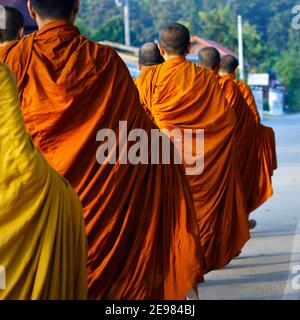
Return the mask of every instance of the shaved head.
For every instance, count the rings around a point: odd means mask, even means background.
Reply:
[[[5,19],[5,25],[3,29],[0,29],[0,43],[16,40],[20,37],[20,33],[21,31],[24,27],[24,18],[22,14],[17,9],[10,7],[3,7],[4,9]]]
[[[235,72],[239,65],[239,63],[238,59],[231,55],[225,55],[221,60],[221,65],[220,72],[222,73],[231,74]]]
[[[220,64],[221,60],[221,57],[219,52],[216,48],[212,47],[205,47],[201,49],[198,54],[199,61],[199,65],[201,66],[212,70],[219,69]]]
[[[150,42],[145,44],[140,48],[138,57],[138,61],[139,65],[144,66],[149,66],[156,65],[160,64],[164,62],[164,58],[161,55],[157,44],[155,43]]]
[[[59,19],[66,19],[70,18],[73,9],[76,2],[76,0],[30,0],[31,3],[33,8],[36,12],[42,19],[52,18]]]
[[[190,41],[190,34],[188,29],[184,26],[178,23],[174,23],[166,25],[162,28],[159,34],[159,43],[161,47],[165,50],[168,55],[177,55],[182,56],[187,53],[189,47]]]

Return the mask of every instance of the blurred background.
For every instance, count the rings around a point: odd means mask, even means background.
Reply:
[[[237,18],[239,14],[242,18],[243,52],[245,71],[245,78],[254,91],[260,112],[275,115],[300,111],[300,30],[292,27],[297,11],[292,10],[299,1],[295,0],[278,0],[274,1],[262,0],[240,1],[232,0],[81,0],[81,9],[76,24],[84,35],[96,41],[110,44],[118,51],[126,63],[133,77],[138,76],[139,72],[136,66],[138,48],[145,42],[157,40],[160,27],[164,24],[170,22],[180,22],[189,28],[191,32],[193,45],[190,60],[195,61],[197,52],[204,46],[209,45],[215,46],[223,54],[231,53],[239,57],[238,27]],[[26,0],[0,0],[0,4],[13,6],[21,10],[26,17],[26,32],[33,32],[35,24],[28,15],[26,7]],[[121,46],[126,43],[126,47]]]

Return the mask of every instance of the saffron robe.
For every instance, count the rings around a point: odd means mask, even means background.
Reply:
[[[249,206],[249,210],[250,212],[255,210],[272,196],[273,192],[272,183],[272,177],[274,172],[277,168],[276,142],[274,130],[272,128],[262,125],[255,99],[253,95],[251,90],[246,83],[240,80],[235,79],[234,81],[238,86],[244,98],[248,107],[251,111],[254,116],[255,121],[257,125],[258,149],[258,167],[257,178],[258,180],[256,188],[253,188],[253,193],[251,203]]]
[[[250,213],[257,208],[272,195],[272,191],[271,178],[268,166],[261,156],[262,143],[262,127],[260,123],[260,119],[254,100],[251,103],[251,108],[247,103],[236,82],[234,76],[230,75],[224,75],[217,78],[224,92],[228,102],[235,112],[237,120],[236,135],[238,146],[238,151],[240,163],[242,180],[247,203],[247,211]],[[248,97],[247,102],[252,100]]]
[[[117,151],[125,135],[119,131],[119,121],[127,121],[128,132],[140,128],[146,131],[149,137],[152,130],[157,128],[148,117],[139,102],[139,96],[126,66],[118,55],[112,48],[95,43],[83,37],[75,26],[63,21],[57,21],[47,25],[40,30],[24,38],[3,58],[13,70],[17,78],[22,97],[22,108],[26,125],[36,144],[46,158],[57,171],[70,181],[80,197],[83,205],[89,244],[88,262],[89,292],[89,299],[184,299],[187,291],[199,282],[203,281],[203,258],[198,236],[197,222],[192,197],[183,167],[179,165],[121,164],[120,159],[123,149],[117,155],[116,163],[98,163],[96,158],[97,150],[104,143],[96,141],[98,131],[105,128],[113,131],[117,137]]]
[[[178,129],[183,131],[187,129],[195,130],[200,129],[204,130],[204,172],[199,175],[192,175],[188,177],[193,195],[200,232],[200,239],[204,252],[207,271],[222,268],[232,260],[243,247],[249,238],[248,220],[246,210],[246,205],[242,185],[234,135],[236,120],[233,110],[229,106],[219,85],[209,70],[203,69],[180,57],[175,57],[158,66],[144,68],[136,82],[140,95],[141,103],[150,110],[157,125],[162,129]],[[184,143],[183,149],[194,148]],[[195,139],[189,144],[196,145]]]

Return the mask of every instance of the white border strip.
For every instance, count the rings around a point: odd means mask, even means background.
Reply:
[[[289,267],[289,277],[284,291],[283,300],[291,300],[291,298],[289,298],[289,295],[293,294],[297,295],[298,292],[298,298],[300,301],[300,290],[293,289],[292,284],[293,279],[297,276],[294,272],[293,274],[293,268],[297,266],[299,270],[300,268],[300,262],[294,262],[293,259],[297,259],[300,255],[300,210],[299,212],[299,217],[297,226],[295,232],[294,240],[292,249],[291,254],[291,259]]]

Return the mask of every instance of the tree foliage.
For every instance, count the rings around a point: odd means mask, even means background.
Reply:
[[[295,109],[300,110],[299,101],[300,92],[299,49],[296,45],[300,43],[300,31],[292,30],[291,23],[293,17],[292,8],[300,1],[294,0],[278,0],[274,1],[260,0],[243,1],[233,0],[130,0],[131,27],[132,41],[133,45],[138,46],[148,41],[157,40],[159,30],[163,24],[177,21],[184,24],[190,29],[192,35],[197,35],[203,38],[213,40],[237,53],[237,14],[243,15],[244,51],[246,60],[253,70],[263,72],[273,68],[278,71],[281,78],[289,93],[289,104]],[[97,41],[108,40],[123,43],[124,39],[123,13],[122,8],[117,7],[114,0],[81,0],[81,9],[77,24],[83,34]]]

